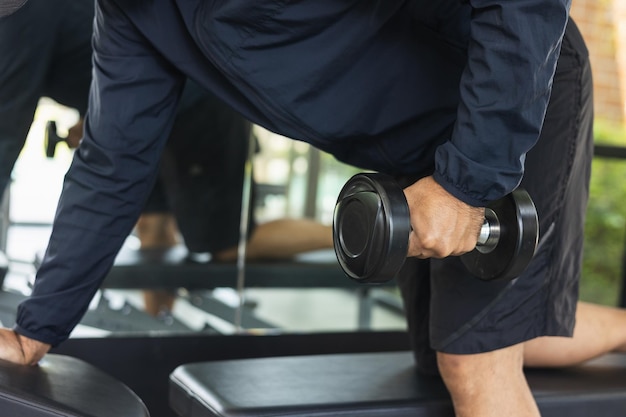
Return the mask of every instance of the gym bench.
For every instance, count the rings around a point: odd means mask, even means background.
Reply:
[[[237,284],[237,264],[233,262],[193,262],[188,259],[188,252],[184,245],[178,245],[171,248],[160,249],[136,249],[124,245],[116,257],[112,268],[103,282],[102,289],[173,289],[184,288],[191,291],[221,288],[234,288]],[[338,263],[333,251],[329,249],[301,254],[292,260],[276,261],[253,261],[245,263],[245,288],[365,288],[362,284],[347,278]],[[34,267],[39,268],[43,259],[43,250],[35,254]],[[395,281],[391,281],[378,287],[395,287]]]
[[[142,250],[123,247],[117,256],[113,267],[103,283],[103,288],[127,289],[148,288],[176,289],[183,287],[189,290],[202,289],[211,289],[223,287],[232,288],[236,286],[237,276],[237,264],[216,262],[198,263],[192,262],[187,259],[188,252],[182,244],[169,249],[146,249]],[[245,288],[313,288],[317,287],[340,288],[363,288],[360,284],[347,278],[341,269],[332,250],[328,250],[297,257],[293,260],[285,261],[263,261],[245,262]]]
[[[237,263],[208,262],[202,263],[189,261],[186,246],[180,245],[163,249],[135,249],[125,244],[116,257],[112,268],[100,288],[121,290],[154,289],[175,290],[183,288],[200,301],[196,307],[227,320],[234,316],[234,309],[208,296],[205,290],[237,287]],[[310,252],[299,255],[292,260],[247,262],[245,266],[245,288],[296,288],[300,289],[329,288],[354,290],[358,298],[358,329],[370,329],[372,309],[377,302],[401,313],[402,307],[400,300],[382,291],[376,292],[371,290],[396,287],[395,280],[383,283],[374,287],[366,286],[348,278],[339,265],[333,250],[329,249]],[[246,311],[243,317],[243,326],[247,328],[271,328],[275,325],[263,321]],[[39,267],[43,258],[43,252],[39,251],[35,259],[35,268]]]
[[[21,366],[0,360],[0,415],[10,417],[150,417],[146,406],[127,386],[87,363],[72,357],[48,353],[37,366]]]
[[[421,375],[416,372],[412,354],[407,351],[394,352],[317,355],[217,361],[187,364],[177,367],[170,376],[169,406],[181,417],[303,417],[307,416],[324,417],[454,417],[453,408],[444,384],[439,377]],[[626,355],[610,354],[576,367],[560,369],[527,369],[526,375],[543,417],[616,417],[626,415]]]
[[[237,288],[237,264],[213,262],[201,263],[189,262],[187,249],[181,244],[172,248],[140,250],[123,247],[117,256],[113,267],[103,282],[102,288],[117,289],[139,289],[154,288],[174,290],[184,288],[189,292],[222,288]],[[392,288],[396,286],[395,279],[376,286],[365,286],[348,278],[341,268],[332,249],[301,254],[292,260],[280,261],[261,261],[247,262],[245,266],[245,288],[296,288],[300,289],[329,288],[354,290],[358,298],[358,327],[362,329],[370,329],[372,308],[375,303],[379,302],[397,310],[402,310],[399,300],[395,303],[381,291],[379,294],[372,290],[383,288]],[[254,316],[248,319],[254,321]]]

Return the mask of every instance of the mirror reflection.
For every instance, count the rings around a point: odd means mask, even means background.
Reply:
[[[104,285],[92,302],[89,311],[71,337],[78,337],[119,333],[207,332],[216,334],[404,329],[405,325],[400,300],[393,283],[386,287],[364,287],[351,282],[339,269],[332,247],[332,213],[339,190],[348,178],[358,171],[305,144],[287,139],[252,125],[192,84],[188,84],[171,137],[164,151],[157,183],[133,232],[127,239]],[[9,259],[10,268],[3,285],[0,319],[5,326],[11,326],[17,303],[29,293],[37,264],[44,252],[63,178],[73,155],[72,131],[82,122],[77,111],[45,98],[40,101],[25,147],[17,161],[3,204],[3,248]]]
[[[108,277],[74,336],[120,332],[201,331],[223,333],[246,331],[313,331],[404,327],[404,322],[393,287],[372,289],[359,288],[340,272],[332,248],[331,219],[339,188],[357,169],[343,165],[307,145],[279,137],[254,126],[197,85],[187,81],[172,132],[163,152],[158,179],[132,234],[127,238]],[[44,254],[64,176],[76,147],[80,146],[91,78],[93,2],[79,1],[61,26],[53,22],[61,9],[42,1],[28,3],[19,13],[23,17],[3,20],[2,33],[12,39],[26,39],[41,46],[17,48],[7,52],[9,86],[14,96],[3,98],[4,137],[0,170],[0,195],[4,195],[0,227],[0,250],[8,256],[9,269],[0,291],[0,320],[4,326],[12,326],[17,305],[30,292],[35,271]],[[35,34],[29,27],[41,27]]]

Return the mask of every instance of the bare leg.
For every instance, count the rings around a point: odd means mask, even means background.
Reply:
[[[176,223],[174,217],[170,214],[164,213],[141,214],[136,226],[136,232],[141,243],[141,249],[162,248],[166,248],[174,246],[178,243],[178,233]],[[143,293],[145,311],[151,315],[155,316],[164,311],[172,311],[176,296],[175,292],[164,290],[145,290]]]
[[[158,316],[159,314],[172,311],[176,298],[176,293],[168,290],[143,290],[144,310],[149,314],[153,316]]]
[[[523,372],[523,345],[515,345],[502,349],[485,353],[466,355],[458,355],[439,353],[437,355],[439,369],[453,401],[456,417],[540,417],[537,406],[529,388]]]
[[[135,230],[140,241],[142,249],[159,248],[165,248],[175,246],[178,242],[178,233],[175,219],[172,214],[164,213],[150,213],[146,214],[142,214],[137,222]]]
[[[333,247],[332,232],[332,227],[307,219],[280,219],[258,225],[255,229],[250,238],[246,249],[247,259],[288,259],[299,253]],[[218,261],[234,261],[237,257],[237,248],[230,248],[213,255]]]
[[[333,244],[331,226],[324,225],[309,219],[281,219],[262,224],[257,226],[249,240],[246,251],[248,259],[288,259],[299,253],[318,249],[331,248]],[[174,217],[170,214],[158,213],[142,214],[137,224],[136,230],[143,249],[165,247],[171,247],[177,243],[177,230]],[[172,310],[176,294],[166,291],[144,291],[145,310],[151,314],[155,315],[164,310]],[[233,261],[237,259],[238,249],[234,247],[214,254],[214,258],[219,261]]]
[[[614,307],[598,305],[583,302],[579,302],[577,306],[576,321],[573,337],[541,337],[524,343],[524,365],[531,367],[554,367],[575,365],[613,351],[618,352],[626,352],[626,310]]]

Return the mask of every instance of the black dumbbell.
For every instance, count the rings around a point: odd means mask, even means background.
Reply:
[[[67,138],[60,137],[57,132],[57,127],[55,121],[47,121],[44,138],[44,146],[46,155],[49,159],[54,157],[57,144],[61,142],[66,142]]]
[[[390,176],[379,173],[362,173],[354,176],[346,183],[340,192],[334,213],[333,226],[334,248],[341,267],[350,278],[365,283],[381,283],[393,279],[403,265],[407,255],[409,235],[411,231],[409,208],[402,188]],[[468,271],[481,280],[511,279],[522,273],[534,255],[538,241],[538,218],[533,201],[525,190],[519,188],[485,208],[485,221],[481,229],[476,248],[460,257]]]

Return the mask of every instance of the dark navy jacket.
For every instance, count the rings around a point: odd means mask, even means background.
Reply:
[[[308,142],[353,165],[394,174],[433,175],[449,192],[471,205],[483,205],[515,189],[523,174],[525,154],[537,140],[545,112],[568,13],[569,0],[451,0],[431,1],[368,0],[264,1],[235,0],[213,1],[187,0],[98,0],[94,38],[94,79],[84,139],[67,175],[46,257],[38,273],[33,296],[19,307],[17,330],[23,334],[55,345],[65,339],[81,317],[133,225],[155,177],[157,161],[168,134],[185,74],[207,87],[254,122],[289,137]]]

